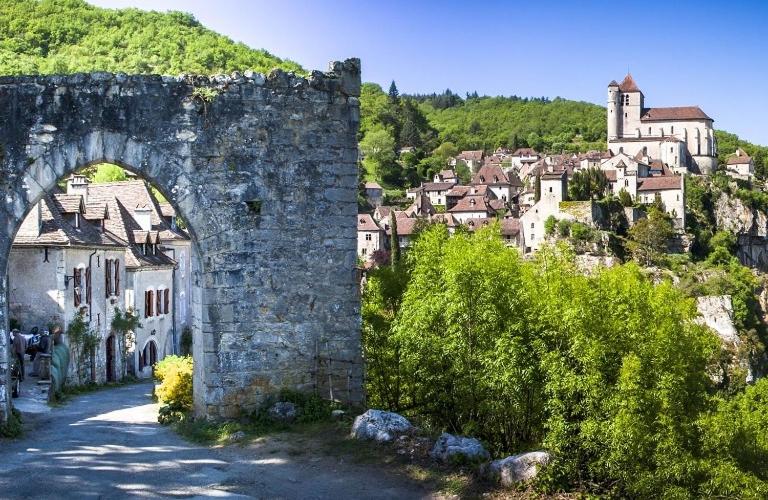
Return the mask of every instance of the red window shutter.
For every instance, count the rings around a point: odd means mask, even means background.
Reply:
[[[81,272],[79,268],[74,268],[73,273],[73,278],[74,306],[79,308],[81,301]]]
[[[164,310],[165,314],[168,314],[170,310],[169,308],[170,304],[170,290],[165,288],[164,293]]]
[[[111,281],[112,277],[111,275],[112,263],[112,259],[105,259],[105,294],[106,298],[110,297],[112,293],[111,286]]]
[[[156,315],[160,316],[163,312],[162,301],[162,297],[161,290],[158,290],[156,296]]]
[[[120,260],[114,260],[114,295],[119,296],[120,294]]]
[[[91,277],[91,268],[89,267],[87,268],[86,269],[86,303],[90,306],[92,303],[92,296],[91,291],[92,285],[91,287],[92,282]]]

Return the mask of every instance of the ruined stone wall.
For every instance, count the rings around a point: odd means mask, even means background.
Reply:
[[[24,216],[45,191],[53,190],[57,181],[80,167],[99,161],[115,162],[138,173],[157,185],[187,222],[199,257],[193,314],[196,412],[212,417],[231,417],[256,406],[266,393],[285,386],[307,390],[317,387],[317,353],[339,360],[337,378],[350,381],[353,399],[361,399],[360,326],[359,296],[355,280],[357,155],[356,136],[359,120],[360,61],[333,63],[328,73],[313,72],[307,79],[276,70],[267,76],[249,73],[209,78],[112,75],[105,73],[44,77],[0,77],[0,183],[4,197],[0,205],[0,275],[6,277],[10,244]],[[0,285],[0,417],[8,412],[7,296],[5,278]]]

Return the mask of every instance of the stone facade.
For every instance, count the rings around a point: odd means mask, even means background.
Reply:
[[[99,73],[64,76],[0,78],[0,182],[5,196],[0,206],[0,275],[5,276],[12,240],[26,214],[57,181],[84,166],[103,161],[113,162],[141,175],[159,188],[187,223],[200,262],[195,272],[192,306],[195,368],[195,412],[210,418],[233,417],[258,405],[266,394],[286,386],[306,391],[318,386],[318,357],[333,356],[336,372],[323,373],[324,379],[338,380],[351,400],[361,400],[360,305],[355,277],[357,194],[357,132],[359,120],[360,61],[333,62],[329,73],[314,72],[306,79],[277,70],[266,76],[249,72],[209,78],[196,76],[168,77]],[[8,414],[8,299],[5,279],[0,280],[0,418]],[[200,92],[206,86],[215,92]]]

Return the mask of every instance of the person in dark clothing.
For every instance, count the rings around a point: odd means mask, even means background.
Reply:
[[[14,331],[13,346],[13,351],[17,358],[19,362],[19,367],[21,376],[19,380],[23,381],[25,376],[24,356],[27,346],[26,340],[23,336],[20,331],[16,330]]]

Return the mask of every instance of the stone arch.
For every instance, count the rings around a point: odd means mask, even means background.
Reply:
[[[266,75],[253,74],[212,77],[127,76],[101,73],[43,77],[0,77],[0,181],[5,195],[0,208],[0,306],[0,422],[9,411],[7,356],[8,325],[6,278],[9,249],[25,215],[60,179],[89,164],[107,161],[130,169],[157,186],[187,221],[198,257],[200,293],[192,302],[200,311],[195,341],[195,413],[212,418],[233,417],[258,405],[268,393],[283,387],[317,391],[324,380],[346,380],[350,400],[360,401],[362,380],[358,286],[355,281],[357,160],[356,135],[359,119],[360,62],[354,59],[332,64],[329,73],[314,72],[307,80],[278,70]],[[317,364],[323,353],[346,362],[334,364],[340,372],[319,375]],[[214,98],[196,97],[199,86],[213,88]]]

